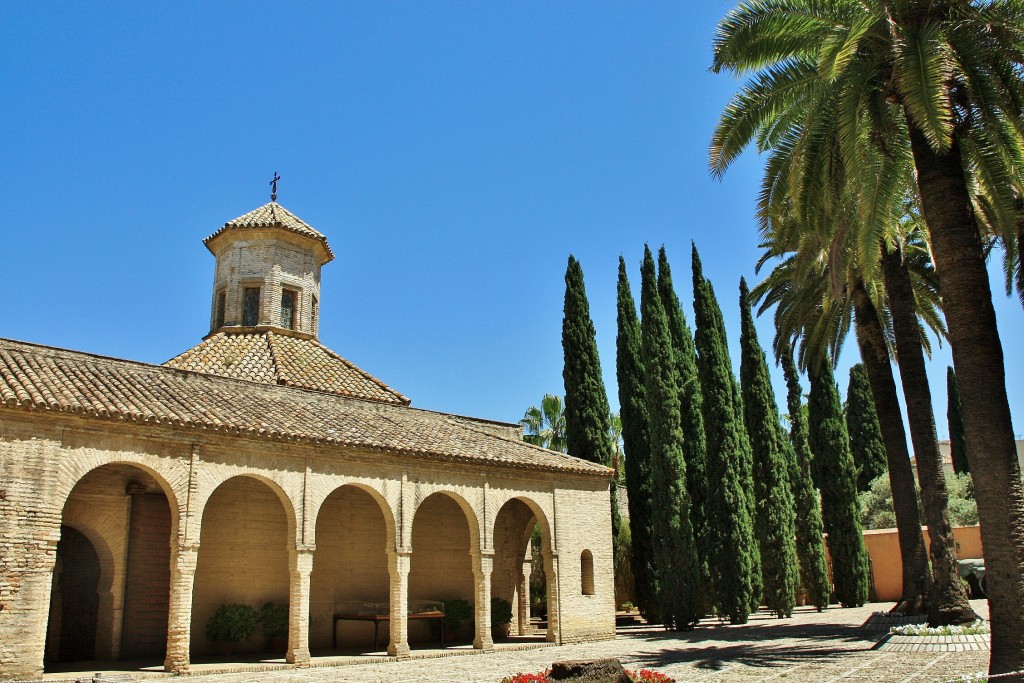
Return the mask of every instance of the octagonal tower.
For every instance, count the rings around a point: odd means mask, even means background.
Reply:
[[[226,223],[222,228],[205,239],[204,243],[216,258],[210,329],[211,335],[225,327],[272,328],[291,331],[303,335],[317,336],[320,299],[320,274],[322,266],[334,258],[326,237],[277,203],[271,202]]]

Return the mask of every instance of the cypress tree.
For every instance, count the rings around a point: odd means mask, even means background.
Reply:
[[[683,455],[686,466],[687,486],[690,502],[690,516],[697,552],[701,586],[706,587],[711,585],[707,555],[708,537],[706,516],[707,496],[706,447],[702,411],[703,402],[697,368],[693,335],[673,286],[671,271],[664,246],[659,249],[658,266],[658,290],[667,320],[680,381],[679,397],[683,435]],[[707,614],[712,606],[710,593],[703,589],[700,594],[702,614]]]
[[[751,445],[756,499],[755,527],[761,551],[761,566],[765,604],[781,618],[791,616],[795,603],[799,580],[795,540],[794,504],[789,477],[790,460],[784,449],[785,438],[779,421],[778,410],[765,355],[758,341],[749,303],[749,291],[742,277],[740,282],[741,338],[741,368],[740,372],[745,424]]]
[[[846,417],[852,455],[857,469],[857,487],[860,492],[869,490],[872,481],[887,471],[887,455],[865,365],[857,364],[851,367],[847,396]]]
[[[741,446],[739,451],[742,457],[740,461],[743,490],[746,494],[748,516],[752,525],[756,525],[756,499],[753,472],[753,457],[748,433],[743,422],[744,411],[742,394],[737,379],[733,374],[732,379],[735,405],[734,412],[740,422],[741,428],[738,432]],[[763,593],[763,583],[760,546],[756,541],[752,547],[752,559],[753,567],[751,579],[752,585],[750,612],[756,612],[762,603]],[[724,322],[722,328],[722,338],[726,340]]]
[[[654,555],[659,593],[658,600],[662,624],[675,630],[690,629],[702,615],[698,612],[699,569],[690,518],[690,503],[687,490],[686,467],[683,456],[683,433],[679,399],[680,381],[667,320],[658,291],[653,257],[646,244],[642,272],[641,309],[641,353],[646,374],[645,383],[648,408],[652,471],[656,482],[652,492]]]
[[[652,535],[652,512],[653,478],[651,467],[644,366],[641,356],[641,330],[634,299],[631,292],[624,259],[620,255],[617,291],[617,314],[616,363],[623,445],[625,454],[625,473],[628,492],[629,522],[632,541],[631,566],[635,583],[635,600],[640,611],[650,622],[657,619],[655,612],[657,589],[654,573]]]
[[[801,583],[811,602],[820,612],[828,606],[831,594],[831,589],[825,552],[819,495],[814,486],[811,474],[811,463],[812,457],[808,440],[808,430],[802,406],[802,390],[791,350],[787,344],[781,351],[780,356],[788,388],[787,403],[790,419],[790,472],[796,511],[796,528],[797,550],[800,566]]]
[[[590,314],[584,284],[583,271],[578,261],[570,254],[565,278],[566,288],[563,314],[562,339],[564,358],[563,378],[565,389],[566,444],[567,454],[611,467],[613,454],[610,440],[610,410],[602,377],[596,341],[596,333]],[[616,489],[613,482],[610,495],[613,539],[617,538],[619,522]]]
[[[971,473],[967,454],[967,444],[962,409],[961,397],[958,382],[953,368],[947,365],[947,416],[953,469],[955,473],[960,474]]]
[[[841,411],[839,395],[830,364],[826,360],[817,371],[811,373],[810,410],[810,445],[820,473],[823,520],[831,556],[836,599],[845,607],[862,606],[868,598],[869,574],[868,559],[863,539],[856,485],[856,470],[849,446],[849,439]]]
[[[698,369],[703,395],[703,415],[707,447],[708,512],[709,561],[718,614],[735,624],[746,622],[753,602],[761,596],[756,594],[757,546],[754,538],[744,471],[744,458],[749,459],[749,446],[741,416],[735,412],[740,402],[735,393],[736,385],[728,352],[723,319],[710,282],[704,279],[697,249],[693,245],[692,256],[695,319],[695,345],[699,360]]]

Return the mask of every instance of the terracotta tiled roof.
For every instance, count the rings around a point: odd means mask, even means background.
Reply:
[[[195,347],[167,361],[164,365],[175,368],[264,383],[291,386],[377,401],[408,405],[409,399],[365,372],[313,339],[289,336],[268,330],[243,332],[221,331],[209,337]]]
[[[328,255],[327,261],[333,260],[334,255],[324,235],[276,202],[270,202],[226,223],[216,232],[204,239],[204,244],[209,245],[210,241],[229,229],[280,228],[315,239],[321,242]]]
[[[502,436],[487,427],[453,415],[287,387],[238,380],[0,339],[0,409],[80,414],[88,417],[242,435],[252,438],[334,445],[435,460],[498,465],[504,467],[611,476],[608,468]]]

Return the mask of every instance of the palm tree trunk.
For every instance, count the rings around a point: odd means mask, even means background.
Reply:
[[[1024,487],[1015,450],[1014,435],[1005,384],[1004,363],[981,241],[964,176],[960,149],[956,136],[946,154],[936,154],[916,126],[910,124],[910,136],[924,218],[928,228],[948,326],[955,371],[964,397],[963,408],[970,463],[976,493],[986,565],[986,576],[992,628],[990,674],[1024,671]]]
[[[891,313],[900,374],[907,407],[909,425],[930,541],[929,550],[933,578],[927,596],[928,619],[931,626],[972,623],[977,617],[969,603],[968,596],[960,579],[954,549],[954,538],[948,515],[948,495],[937,438],[930,388],[927,376],[920,329],[916,313],[917,307],[910,275],[900,250],[889,251],[882,245],[882,270]]]
[[[918,614],[924,611],[924,599],[929,573],[923,535],[921,529],[917,494],[892,369],[883,331],[875,308],[862,282],[859,278],[854,285],[852,293],[857,341],[867,372],[885,445],[903,568],[903,587],[900,602],[893,610],[909,614]]]

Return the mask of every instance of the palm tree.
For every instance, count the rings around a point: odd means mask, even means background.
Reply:
[[[955,367],[965,395],[965,421],[991,580],[989,587],[993,628],[991,674],[1024,670],[1024,495],[1005,386],[1004,364],[984,258],[984,248],[964,160],[982,159],[985,165],[975,177],[985,177],[1003,232],[1016,229],[1006,217],[1015,216],[1016,202],[1010,181],[1019,176],[1024,137],[1024,83],[1019,75],[1024,59],[1024,5],[1016,0],[835,0],[826,4],[811,0],[748,0],[724,18],[715,41],[715,69],[759,73],[728,106],[724,118],[730,132],[716,138],[712,151],[713,168],[720,174],[753,138],[765,149],[785,144],[792,125],[819,108],[815,126],[834,116],[840,131],[840,157],[825,158],[825,163],[841,161],[873,195],[890,193],[899,183],[888,167],[888,144],[909,144],[916,173],[915,178],[942,292]],[[859,143],[866,138],[877,148],[882,167],[857,165]],[[812,134],[804,146],[813,155],[817,140]]]
[[[891,364],[888,340],[891,336],[885,329],[878,311],[884,304],[876,287],[868,288],[862,278],[854,276],[852,286],[843,285],[838,296],[833,295],[831,288],[834,279],[829,272],[825,245],[819,245],[819,258],[813,259],[808,239],[802,243],[802,252],[787,253],[785,247],[773,239],[782,237],[769,230],[765,253],[758,265],[760,269],[772,256],[783,259],[751,293],[760,302],[759,315],[774,305],[776,330],[775,347],[776,358],[786,356],[792,340],[800,338],[799,363],[803,368],[815,368],[821,363],[834,364],[851,325],[855,327],[858,346],[867,370],[885,445],[901,554],[903,583],[901,597],[892,610],[912,614],[923,612],[928,568],[913,472]]]
[[[849,295],[857,324],[858,337],[873,386],[885,431],[902,464],[905,460],[905,444],[889,359],[889,341],[895,341],[901,363],[901,380],[910,410],[909,418],[930,535],[938,541],[930,546],[933,571],[928,589],[929,621],[935,625],[971,622],[975,616],[958,576],[952,533],[946,510],[948,501],[923,357],[931,348],[922,327],[927,326],[941,339],[947,334],[941,315],[937,284],[913,200],[909,150],[891,150],[889,172],[902,183],[903,193],[868,194],[836,159],[841,158],[839,126],[830,118],[828,123],[814,127],[814,143],[832,159],[828,176],[807,167],[792,145],[772,151],[762,189],[759,218],[766,234],[797,240],[797,252],[812,263],[826,263],[834,297]],[[897,502],[906,506],[902,528],[916,537],[905,545],[908,551],[918,552],[917,532],[909,527],[912,478],[905,464],[891,475],[904,481]],[[870,146],[858,148],[865,165],[875,167],[886,165]],[[920,563],[913,574],[903,574],[907,591],[913,583],[923,589]],[[888,291],[880,306],[870,299],[867,284],[881,291],[882,281]],[[796,142],[803,144],[808,136],[809,126],[794,128]],[[871,218],[886,218],[886,230],[879,235]],[[896,608],[904,611],[918,607],[903,600]],[[810,236],[800,234],[801,225],[811,225]],[[877,311],[882,311],[886,329],[879,326]],[[799,219],[795,219],[793,206],[799,206]],[[904,251],[912,257],[909,263],[903,260]]]
[[[557,451],[566,452],[566,427],[563,402],[560,396],[545,393],[540,407],[534,406],[529,407],[520,422],[524,428],[524,435],[523,439],[529,443]]]
[[[946,512],[948,498],[931,407],[931,396],[923,359],[931,350],[924,326],[929,327],[941,341],[946,335],[937,283],[913,187],[913,165],[909,146],[891,142],[884,156],[875,148],[869,135],[862,133],[855,148],[859,165],[891,180],[882,187],[865,187],[845,165],[838,102],[826,100],[821,103],[827,113],[823,123],[806,122],[790,127],[791,142],[772,151],[762,188],[759,217],[765,231],[780,229],[792,239],[805,226],[825,240],[834,296],[844,285],[838,263],[853,260],[857,270],[848,280],[853,283],[851,299],[859,321],[858,338],[886,362],[875,373],[876,384],[888,374],[888,351],[882,352],[881,330],[875,330],[873,302],[866,301],[865,281],[883,283],[887,291],[884,306],[880,306],[886,321],[886,339],[899,349],[902,385],[910,410],[908,414],[930,535],[939,541],[930,546],[933,571],[928,603],[931,624],[967,623],[976,617],[957,575],[952,530]],[[895,389],[880,385],[875,390],[882,402],[891,403],[891,416],[896,416]],[[979,190],[989,186],[980,173],[972,173]],[[829,160],[823,165],[810,162],[820,157]],[[809,147],[816,149],[814,155],[800,153]],[[902,258],[909,253],[910,264]]]

